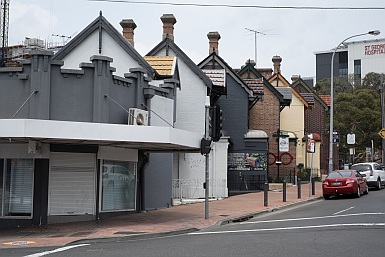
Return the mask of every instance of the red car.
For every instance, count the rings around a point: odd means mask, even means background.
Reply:
[[[359,198],[361,194],[368,194],[368,187],[365,175],[360,174],[357,170],[335,170],[328,175],[325,180],[324,179],[322,184],[323,194],[323,198],[328,199],[333,195],[337,196],[338,195],[344,195],[349,194]]]

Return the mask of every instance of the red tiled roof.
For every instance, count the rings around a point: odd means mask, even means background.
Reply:
[[[329,108],[330,106],[330,95],[320,95],[320,98],[326,103]]]

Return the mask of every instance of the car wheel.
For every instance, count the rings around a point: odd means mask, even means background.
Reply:
[[[330,195],[328,195],[324,194],[323,196],[325,200],[326,200],[330,199]]]
[[[358,186],[357,187],[357,191],[356,196],[358,199],[361,195],[360,187]]]
[[[369,188],[367,184],[366,186],[366,190],[363,192],[365,195],[369,193]]]
[[[381,181],[379,178],[377,181],[377,187],[375,187],[379,190],[383,187],[381,185]]]

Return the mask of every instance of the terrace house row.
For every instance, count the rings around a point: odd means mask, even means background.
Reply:
[[[291,87],[273,87],[277,73],[262,72],[249,61],[239,70],[231,68],[219,54],[218,42],[220,38],[219,32],[209,32],[209,55],[198,64],[194,63],[184,51],[175,43],[174,34],[175,17],[171,14],[164,14],[161,18],[163,29],[160,42],[143,57],[134,48],[134,37],[135,21],[125,18],[120,22],[122,34],[101,14],[58,52],[40,51],[30,52],[31,58],[21,61],[19,67],[0,68],[0,227],[10,227],[98,219],[129,212],[169,207],[186,199],[199,199],[204,197],[205,158],[200,153],[200,142],[205,132],[205,116],[206,106],[220,106],[223,112],[223,135],[218,142],[212,142],[210,156],[210,198],[221,199],[240,192],[261,190],[260,183],[270,177],[293,168],[298,158],[296,145],[301,138],[284,131],[282,110],[289,108],[294,94]],[[290,151],[285,156],[292,156],[290,168],[277,166],[275,156],[278,150],[277,131],[290,135]]]

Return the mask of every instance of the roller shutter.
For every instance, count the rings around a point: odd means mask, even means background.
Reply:
[[[51,153],[50,163],[49,190],[49,215],[76,215],[95,214],[95,181],[96,155],[87,153]]]

